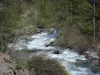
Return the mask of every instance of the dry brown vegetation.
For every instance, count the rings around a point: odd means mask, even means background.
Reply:
[[[63,66],[58,62],[54,59],[46,58],[44,57],[46,56],[39,55],[35,55],[37,56],[33,56],[30,60],[29,58],[27,66],[28,68],[32,73],[33,69],[35,71],[35,75],[69,75]]]

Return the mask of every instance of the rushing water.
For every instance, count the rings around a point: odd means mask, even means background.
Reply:
[[[60,54],[56,54],[50,53],[47,55],[53,58],[57,58],[60,63],[61,61],[62,65],[64,65],[67,70],[69,71],[70,75],[100,75],[100,74],[98,74],[91,72],[91,70],[89,68],[89,64],[87,67],[87,63],[83,63],[82,65],[78,64],[75,64],[76,60],[79,59],[85,61],[86,61],[86,59],[83,55],[79,55],[78,53],[71,51],[73,50],[66,49]],[[32,39],[34,39],[26,44],[28,45],[26,45],[28,49],[38,49],[41,50],[39,49],[44,50],[53,49],[51,50],[55,49],[55,47],[49,46],[47,47],[46,45],[51,43],[52,42],[57,38],[54,37],[56,37],[58,32],[59,31],[55,30],[54,31],[50,33],[44,32],[31,36]]]

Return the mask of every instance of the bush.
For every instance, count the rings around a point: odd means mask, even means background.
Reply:
[[[55,60],[54,59],[46,58],[44,57],[46,56],[39,55],[35,55],[37,56],[33,56],[30,60],[28,60],[27,66],[30,71],[32,71],[34,68],[35,74],[36,75],[69,75],[68,72],[66,72],[64,67],[59,63]]]
[[[24,64],[22,62],[18,62],[15,66],[16,69],[24,69]]]

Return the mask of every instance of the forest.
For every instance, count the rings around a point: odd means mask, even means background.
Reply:
[[[59,29],[58,35],[54,41],[50,43],[51,46],[58,47],[65,49],[69,49],[72,51],[74,51],[80,55],[84,55],[87,60],[91,61],[91,64],[93,64],[93,68],[92,70],[93,72],[98,68],[97,66],[99,66],[99,69],[100,69],[100,0],[0,0],[0,52],[5,54],[5,53],[9,54],[12,58],[17,60],[14,62],[19,62],[16,67],[16,68],[20,69],[19,68],[23,69],[23,62],[21,62],[17,59],[12,57],[15,51],[16,53],[16,48],[15,50],[14,46],[11,48],[9,48],[9,44],[16,44],[16,41],[17,43],[19,39],[23,39],[28,42],[30,36],[40,33],[44,30],[49,30],[53,28],[55,29]],[[48,58],[46,62],[43,61],[45,54],[44,56],[36,57],[36,56],[29,60],[28,65],[28,69],[31,73],[34,67],[35,74],[21,74],[19,73],[18,75],[50,75],[54,72],[51,70],[48,70],[53,67],[54,67],[55,66],[49,65],[49,66],[53,66],[51,67],[42,68],[44,69],[40,71],[39,70],[41,69],[37,69],[44,66],[42,65],[45,64],[47,67],[47,63],[53,63],[53,64],[57,62],[58,61],[53,60],[50,62],[50,58],[49,60]],[[56,73],[56,72],[52,75],[68,75],[68,73],[64,71],[66,70],[57,69],[56,71],[60,71],[64,73]],[[19,51],[19,55],[23,55],[20,53],[27,52],[23,54],[25,55],[29,55],[30,52],[32,53],[36,53],[34,51],[27,51],[25,46],[25,51]],[[55,65],[58,69],[59,68],[63,66],[58,66],[59,64],[59,63]],[[55,50],[58,52],[53,52],[58,54],[60,53],[59,50]],[[82,60],[78,60],[78,65],[81,61],[83,64],[83,61]],[[36,63],[33,61],[37,60],[36,61],[36,62],[40,62],[42,61],[43,63]],[[79,75],[87,75],[85,74],[76,74]],[[93,62],[97,60],[97,64]],[[95,73],[89,75],[97,75]],[[95,65],[96,64],[96,66],[94,71],[94,65]],[[11,75],[16,75],[18,74],[8,74]],[[0,75],[7,75],[1,73]],[[24,65],[25,67],[26,63],[26,61]],[[41,66],[39,68],[38,64]],[[46,72],[44,74],[44,72],[46,69]],[[50,71],[52,72],[50,74],[49,71]],[[35,49],[36,51],[38,50],[36,49]],[[45,45],[48,46],[50,45]],[[35,59],[40,59],[38,60]],[[32,65],[29,64],[31,63]],[[36,64],[37,66],[34,65]],[[100,74],[100,71],[98,71],[99,72]],[[45,74],[46,73],[47,71],[47,74]],[[70,74],[73,75],[75,74]]]

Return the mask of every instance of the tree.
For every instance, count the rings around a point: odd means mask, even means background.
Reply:
[[[93,20],[94,32],[94,42],[96,38],[96,30],[95,32],[96,28],[95,17],[96,12],[95,1],[95,0],[93,2],[93,7],[94,13],[93,11],[94,16],[93,14]]]
[[[5,51],[9,43],[13,43],[21,36],[25,35],[28,30],[32,32],[34,25],[32,25],[34,21],[32,20],[34,20],[33,17],[33,12],[31,12],[32,9],[30,9],[30,5],[31,7],[31,8],[33,7],[31,3],[26,1],[20,0],[1,0],[0,3],[1,1],[0,12],[0,49],[1,51]],[[29,16],[25,16],[27,15],[26,9],[28,11],[29,11],[28,15]],[[24,14],[26,15],[24,16],[23,16]],[[31,14],[32,16],[29,15]],[[27,9],[29,8],[29,10]],[[27,19],[25,18],[27,17]],[[32,1],[33,3],[33,0]]]

